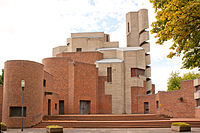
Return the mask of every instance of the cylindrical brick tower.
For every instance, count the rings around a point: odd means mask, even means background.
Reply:
[[[24,127],[30,127],[38,123],[42,120],[43,102],[43,77],[44,73],[42,64],[30,61],[18,60],[12,60],[14,61],[9,61],[5,62],[4,72],[4,76],[3,99],[2,120],[8,127],[21,127],[21,122],[22,116],[21,118],[22,102],[22,92],[21,81],[25,79],[24,98],[24,110],[25,114],[24,121]]]

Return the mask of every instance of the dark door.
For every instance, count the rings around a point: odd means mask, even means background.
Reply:
[[[51,99],[48,99],[48,115],[51,115]]]
[[[81,99],[80,104],[80,114],[89,114],[90,112],[90,101],[82,101]]]
[[[144,102],[144,114],[148,114],[149,112],[149,106],[148,102]]]
[[[63,115],[64,113],[64,100],[59,100],[59,115]]]

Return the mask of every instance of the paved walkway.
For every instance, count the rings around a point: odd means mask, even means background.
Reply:
[[[176,132],[172,132],[170,128],[65,128],[64,131],[64,133],[178,133]],[[22,133],[46,133],[46,129],[44,128],[30,128],[28,129],[24,129],[24,132]],[[8,129],[8,131],[4,131],[3,133],[21,133],[21,130],[19,129]],[[200,133],[200,128],[192,128],[192,132],[196,133]],[[190,133],[192,133],[191,132],[187,132]],[[186,131],[185,133],[187,133]]]

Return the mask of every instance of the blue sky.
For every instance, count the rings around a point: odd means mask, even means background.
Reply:
[[[103,31],[111,35],[111,41],[119,41],[120,46],[125,46],[126,42],[125,30],[125,13],[132,11],[136,11],[142,8],[147,8],[149,11],[149,23],[155,20],[155,15],[151,5],[148,0],[72,0],[0,0],[0,69],[2,69],[6,60],[30,60],[40,62],[44,58],[51,57],[53,47],[62,45],[66,45],[66,38],[70,38],[70,33],[75,32],[86,32]],[[169,52],[170,41],[163,46],[155,45],[155,38],[150,34],[151,52],[152,80],[155,85],[156,83],[156,90],[166,90],[166,85],[167,79],[172,71],[178,70],[181,66],[181,61],[179,58],[171,59],[167,59],[166,56]],[[180,72],[189,72],[186,70],[180,70]]]

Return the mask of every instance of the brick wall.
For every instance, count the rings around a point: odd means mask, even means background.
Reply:
[[[193,80],[189,80],[191,81],[185,81],[181,82],[181,89],[176,91],[162,92],[158,93],[158,95],[157,100],[158,100],[160,104],[160,108],[159,113],[164,114],[166,114],[170,116],[177,117],[195,117],[195,107],[194,94],[195,88],[193,85]]]
[[[97,112],[97,101],[96,103],[97,95],[97,91],[98,79],[98,75],[96,65],[83,63],[79,62],[75,62],[74,67],[74,113],[80,113],[80,100],[86,100],[90,101],[90,113],[93,114]]]
[[[200,118],[200,108],[195,108],[195,116],[196,118]]]
[[[143,113],[143,115],[145,111],[144,108],[144,102],[148,102],[149,108],[149,113],[151,114],[155,114],[156,109],[155,104],[155,94],[151,94],[153,95],[144,95],[138,96],[138,113]]]
[[[55,55],[58,57],[70,57],[72,60],[80,62],[88,63],[95,64],[93,63],[97,60],[101,60],[103,58],[103,54],[99,52],[95,52],[89,51],[91,52],[68,52]]]
[[[68,95],[69,79],[68,74],[69,76],[69,64],[73,61],[70,58],[66,57],[51,57],[53,58],[49,58],[43,59],[44,69],[45,71],[51,75],[52,75],[53,81],[54,81],[52,87],[50,86],[52,85],[48,86],[48,85],[51,81],[49,77],[46,82],[47,82],[47,88],[54,93],[58,94],[59,96],[57,100],[64,100],[64,113],[67,114],[68,112]],[[52,104],[54,103],[55,105],[54,101]]]
[[[97,113],[104,114],[111,114],[112,112],[112,95],[105,95],[105,82],[107,81],[107,77],[103,76],[99,76],[98,81],[98,89],[97,93],[98,95],[97,99],[98,107],[97,105],[98,111]]]
[[[0,121],[2,121],[2,110],[3,96],[3,87],[4,86],[0,85]]]
[[[195,103],[194,96],[195,88],[193,85],[193,80],[189,80],[191,81],[185,81],[181,82],[181,88],[180,90],[164,92],[158,92],[157,94],[145,95],[144,96],[144,92],[141,92],[145,89],[144,88],[132,87],[132,112],[135,113],[144,113],[144,102],[148,102],[149,104],[149,113],[165,114],[166,115],[174,117],[186,117],[190,118],[195,117]],[[159,108],[157,111],[156,101],[158,101]],[[199,111],[196,111],[196,116],[198,116]]]
[[[43,91],[44,89],[43,96],[44,94],[43,103],[43,115],[48,115],[48,99],[52,100],[51,101],[51,115],[55,115],[58,114],[59,108],[58,110],[59,102],[59,96],[57,92],[54,87],[54,76],[45,71],[44,72],[44,80],[46,80],[46,86],[43,86]],[[55,104],[57,104],[57,109],[55,108]]]
[[[146,83],[144,81],[144,87],[140,87],[134,86],[131,87],[131,112],[134,113],[138,113],[139,111],[139,105],[138,107],[139,101],[138,96],[142,95],[142,96],[146,94],[146,88],[145,90],[146,86],[145,87]]]

